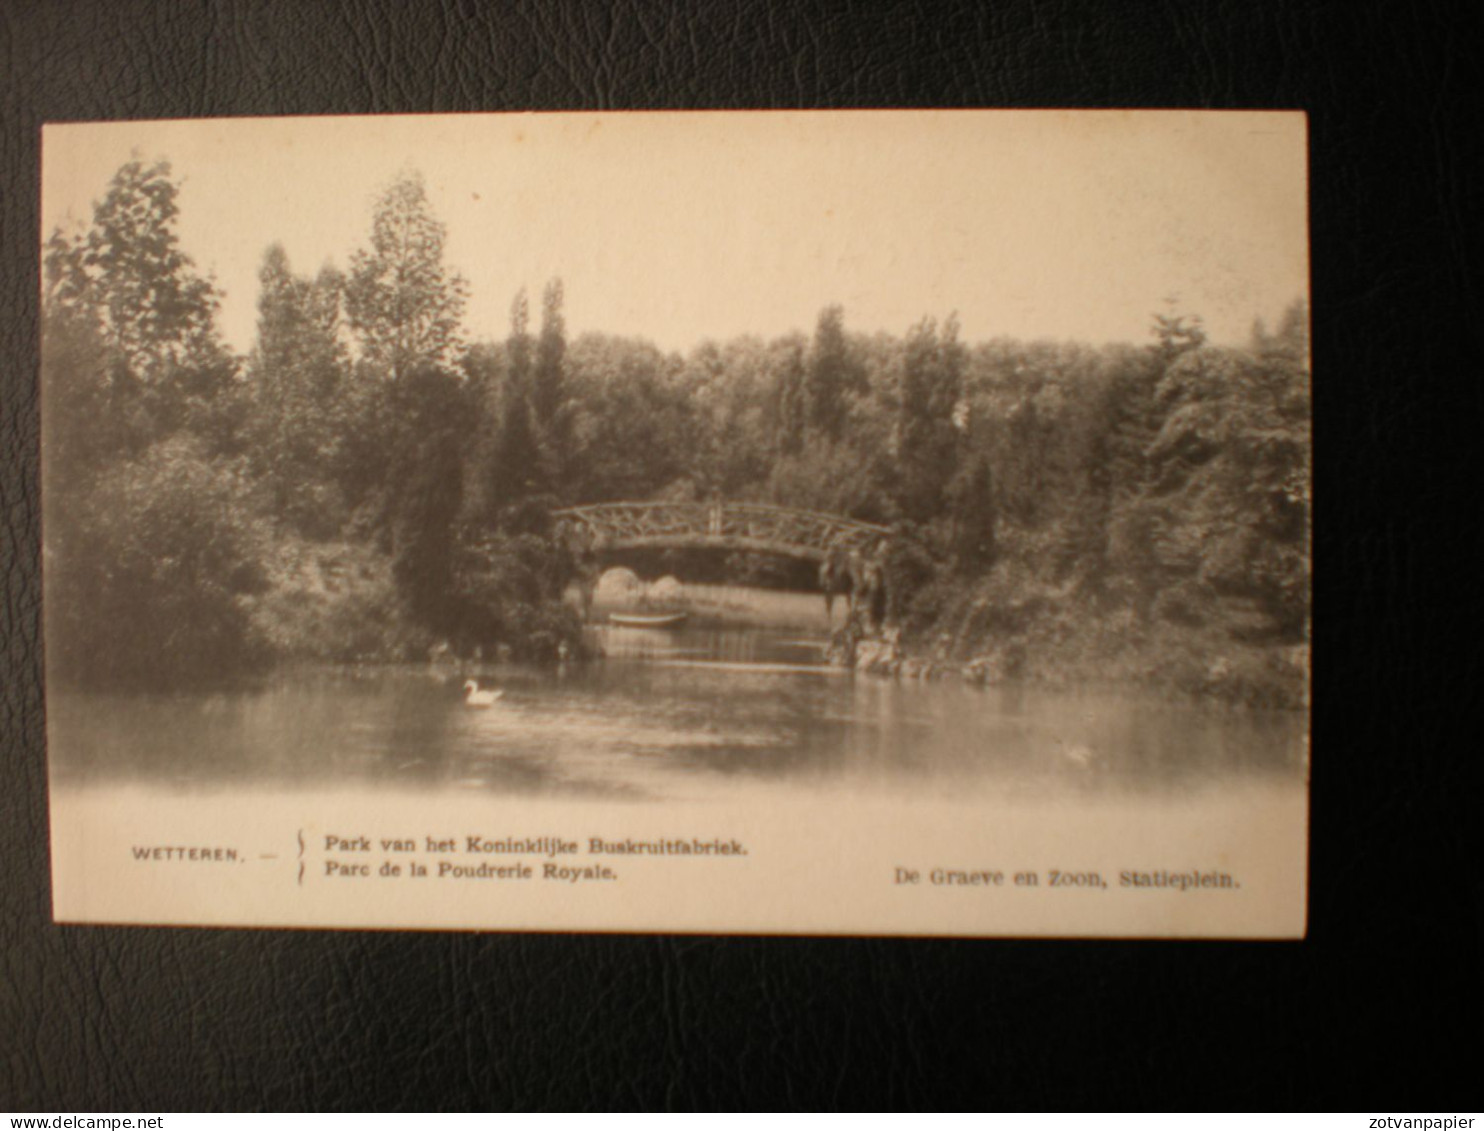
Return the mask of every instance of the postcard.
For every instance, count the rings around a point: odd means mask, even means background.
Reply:
[[[815,935],[1297,938],[1305,934],[1308,860],[1311,423],[1306,120],[1285,112],[876,111],[519,114],[75,123],[44,127],[41,236],[44,616],[54,918],[61,923]]]

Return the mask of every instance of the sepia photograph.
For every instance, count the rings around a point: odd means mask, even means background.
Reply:
[[[1308,841],[1312,431],[1306,118],[1298,112],[854,111],[513,114],[50,124],[43,129],[41,366],[44,618],[54,917],[63,922],[800,934],[1294,938],[1305,934]]]

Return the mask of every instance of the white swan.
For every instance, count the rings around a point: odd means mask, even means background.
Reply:
[[[484,708],[491,707],[503,694],[503,690],[480,690],[476,681],[470,679],[464,683],[465,701],[466,706],[476,708]]]

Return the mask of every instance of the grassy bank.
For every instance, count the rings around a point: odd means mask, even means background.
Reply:
[[[941,636],[909,641],[903,650],[907,661],[958,669],[969,681],[986,684],[1019,682],[1051,687],[1078,686],[1135,686],[1173,695],[1204,698],[1235,705],[1282,709],[1302,709],[1308,707],[1308,646],[1255,646],[1208,634],[1193,635],[1167,629],[1135,630],[1115,619],[1090,622],[1073,631],[1059,632],[1055,628],[1005,637],[983,634],[953,648]]]
[[[1237,600],[1214,600],[1185,607],[1180,616],[1138,615],[1128,606],[1099,600],[1073,587],[1013,585],[987,581],[960,592],[924,594],[896,649],[898,662],[908,671],[925,667],[957,672],[976,683],[1020,682],[1046,686],[1137,686],[1166,694],[1202,698],[1236,705],[1282,709],[1306,709],[1309,704],[1309,646],[1253,629],[1249,606]],[[877,649],[868,661],[888,668],[891,660]]]

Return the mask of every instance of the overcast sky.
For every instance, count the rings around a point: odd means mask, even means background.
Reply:
[[[423,172],[433,210],[448,227],[447,258],[471,283],[465,324],[473,338],[505,336],[511,297],[524,285],[536,299],[547,278],[564,279],[569,335],[594,330],[645,337],[668,349],[686,350],[704,339],[811,329],[821,306],[842,303],[850,330],[902,332],[922,316],[958,312],[966,340],[1011,337],[1147,342],[1150,315],[1171,296],[1204,319],[1217,341],[1241,341],[1258,315],[1273,322],[1289,302],[1308,294],[1305,123],[1297,113],[933,112],[564,114],[215,120],[47,126],[44,134],[43,229],[87,220],[115,170],[132,155],[169,158],[180,182],[181,246],[225,293],[220,325],[231,346],[246,352],[255,334],[258,265],[268,244],[282,242],[296,271],[310,274],[366,245],[376,194],[404,167]]]

